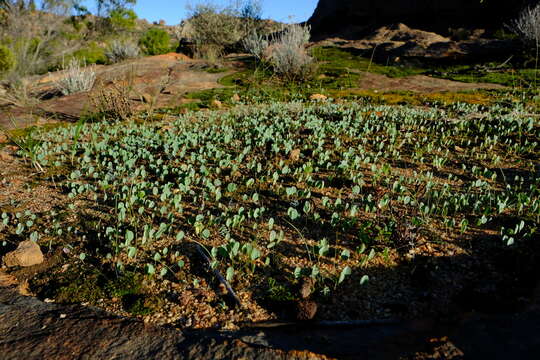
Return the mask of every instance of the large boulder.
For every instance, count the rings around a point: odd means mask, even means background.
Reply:
[[[313,35],[317,38],[325,36],[339,36],[345,38],[350,38],[361,35],[378,27],[400,22],[412,27],[439,33],[447,33],[449,28],[482,28],[494,30],[501,28],[519,13],[522,8],[534,2],[533,0],[427,0],[319,0],[318,6],[309,21],[312,27]]]

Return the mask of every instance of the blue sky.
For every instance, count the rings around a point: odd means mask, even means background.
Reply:
[[[144,18],[150,21],[157,21],[161,19],[165,20],[167,24],[172,25],[177,24],[186,17],[186,6],[189,4],[196,4],[198,0],[138,0],[134,9],[140,18]],[[262,0],[263,13],[263,17],[273,19],[279,21],[288,21],[291,16],[292,21],[299,22],[307,20],[312,14],[318,1],[316,0]],[[227,4],[228,0],[213,0],[217,4]]]
[[[182,20],[186,18],[186,9],[189,4],[194,5],[208,2],[219,5],[223,5],[230,4],[233,0],[137,0],[134,9],[139,18],[144,18],[151,22],[163,19],[169,25],[176,25]],[[271,19],[282,22],[299,22],[306,21],[313,13],[319,0],[258,0],[262,3],[263,18],[267,19]],[[96,8],[96,0],[82,0],[82,4],[86,6],[93,13]],[[40,5],[40,0],[35,2]]]

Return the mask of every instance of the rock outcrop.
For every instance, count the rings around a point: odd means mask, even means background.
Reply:
[[[519,13],[522,8],[534,2],[530,0],[455,0],[451,1],[445,0],[320,0],[317,7],[309,22],[312,27],[312,32],[316,39],[325,36],[339,36],[345,38],[354,38],[378,27],[400,22],[412,27],[439,33],[447,33],[449,28],[482,28],[495,30],[501,28]]]
[[[349,49],[355,54],[370,57],[381,63],[411,63],[430,61],[472,61],[500,59],[505,60],[511,55],[519,51],[520,42],[512,39],[504,40],[483,38],[484,30],[470,31],[466,40],[456,41],[449,37],[445,37],[436,33],[411,28],[401,23],[391,25],[379,28],[367,36],[363,36],[360,40],[344,40],[340,38],[329,38],[316,43],[322,46],[338,46],[342,48]]]

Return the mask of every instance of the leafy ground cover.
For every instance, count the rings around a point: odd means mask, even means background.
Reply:
[[[119,313],[141,316],[150,321],[170,323],[185,327],[234,327],[245,321],[260,321],[290,316],[309,283],[308,296],[319,304],[319,319],[358,319],[450,313],[463,296],[490,299],[492,303],[517,302],[531,290],[523,283],[536,270],[532,248],[537,244],[540,207],[539,119],[521,104],[487,106],[461,103],[438,107],[388,106],[361,102],[334,104],[279,103],[263,106],[242,106],[226,111],[187,112],[172,122],[133,121],[120,123],[81,123],[33,135],[32,147],[21,151],[37,169],[45,170],[30,186],[55,188],[62,200],[41,211],[31,211],[15,200],[1,205],[0,239],[6,252],[26,237],[37,241],[62,258],[52,269],[32,280],[32,290],[43,298],[90,303]],[[221,272],[238,294],[242,307],[233,307],[226,290],[216,282],[200,253],[210,258],[210,267]],[[495,288],[484,290],[482,282],[489,282]]]

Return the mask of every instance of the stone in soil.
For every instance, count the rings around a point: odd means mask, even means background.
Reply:
[[[223,106],[221,101],[217,100],[213,100],[212,103],[211,103],[214,108],[221,109]]]
[[[326,96],[322,94],[314,94],[310,96],[310,100],[317,101],[323,101],[327,100],[327,96]]]
[[[35,265],[40,264],[44,261],[44,257],[38,244],[30,240],[21,242],[18,246],[17,249],[6,254],[3,258],[4,264],[8,267],[13,267],[18,266],[27,267]]]
[[[300,295],[302,299],[306,299],[313,293],[315,282],[312,278],[308,278],[303,280],[300,288]]]
[[[314,301],[308,300],[302,300],[298,302],[296,307],[297,311],[297,319],[301,321],[305,321],[312,320],[315,316],[317,312],[317,305]]]
[[[293,161],[298,161],[300,158],[301,154],[301,150],[299,149],[295,149],[291,151],[289,155],[289,159]]]

